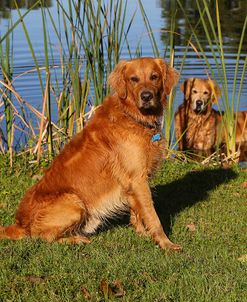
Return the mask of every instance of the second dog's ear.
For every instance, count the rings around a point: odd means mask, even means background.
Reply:
[[[187,79],[183,82],[181,86],[181,90],[184,94],[185,98],[185,100],[188,100],[190,97],[192,87],[193,81],[194,83],[194,78],[191,78]]]
[[[221,95],[221,91],[219,87],[218,86],[215,81],[211,80],[209,80],[209,82],[212,92],[212,103],[217,103],[218,101],[218,99]]]
[[[126,99],[127,95],[127,88],[126,81],[124,76],[124,72],[127,64],[127,61],[120,61],[116,66],[114,70],[110,73],[108,80],[108,82],[112,90],[116,92],[121,99]]]

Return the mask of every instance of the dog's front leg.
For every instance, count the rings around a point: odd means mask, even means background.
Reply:
[[[132,190],[128,195],[128,200],[131,210],[135,215],[138,219],[137,223],[138,229],[142,222],[144,225],[143,230],[147,230],[148,234],[150,234],[156,243],[157,242],[162,249],[169,249],[177,251],[181,250],[181,246],[173,243],[169,240],[164,231],[158,216],[154,208],[150,189],[146,180],[142,178],[139,182],[135,181],[131,186]],[[135,222],[134,224],[135,228],[136,226]]]
[[[146,236],[147,235],[148,235],[142,220],[139,214],[132,209],[130,209],[130,222],[134,227],[137,233],[137,234]],[[129,200],[131,198],[133,198],[133,196],[129,196]],[[135,202],[134,199],[133,202]],[[130,201],[129,203],[131,203]]]

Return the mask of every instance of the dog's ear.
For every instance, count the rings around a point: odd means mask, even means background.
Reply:
[[[183,82],[181,86],[181,90],[184,94],[185,98],[185,100],[188,100],[190,97],[192,86],[194,79],[195,78],[189,78],[187,79]]]
[[[121,99],[126,99],[127,95],[127,88],[126,81],[124,76],[124,72],[127,64],[127,61],[120,61],[116,66],[115,68],[110,74],[108,78],[108,82],[112,90],[116,92]]]
[[[216,82],[212,80],[208,80],[212,91],[212,100],[211,98],[212,103],[216,104],[218,101],[218,99],[221,95],[221,91],[217,84],[216,83]]]
[[[179,79],[179,73],[173,68],[166,63],[165,60],[161,59],[157,58],[159,59],[156,59],[157,64],[160,66],[162,72],[163,78],[163,83],[164,91],[166,95],[170,94],[170,93],[172,89],[177,83]]]

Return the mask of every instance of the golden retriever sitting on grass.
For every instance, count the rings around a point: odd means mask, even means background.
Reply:
[[[130,221],[137,233],[149,235],[162,249],[181,250],[180,246],[171,242],[166,235],[154,207],[148,181],[149,176],[155,171],[164,158],[165,144],[161,130],[161,122],[167,97],[178,78],[178,73],[162,59],[156,58],[142,58],[129,61],[121,61],[109,77],[109,83],[114,93],[107,97],[83,130],[75,136],[72,140],[56,158],[41,180],[27,191],[20,204],[16,214],[16,219],[13,225],[5,227],[0,227],[0,238],[17,240],[26,237],[37,237],[50,242],[54,241],[69,243],[89,243],[88,235],[93,234],[106,218],[121,213],[125,210],[130,210]]]

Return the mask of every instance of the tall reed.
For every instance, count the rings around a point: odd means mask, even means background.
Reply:
[[[165,112],[165,135],[168,146],[169,148],[171,143],[171,137],[172,139],[171,133],[173,118],[174,114],[173,105],[174,96],[172,91],[168,97],[167,104]],[[172,16],[170,24],[169,39],[169,62],[172,67],[174,66],[175,45],[174,38],[175,27],[176,9],[175,2],[172,2],[172,6],[171,13],[172,11]]]
[[[11,165],[12,165],[13,143],[14,128],[13,125],[13,110],[11,104],[12,95],[10,90],[6,89],[3,88],[2,92],[2,96],[4,105],[5,118],[6,126],[6,142],[8,153],[9,151],[10,161]],[[13,72],[12,68],[13,64],[12,59],[13,61],[13,47],[12,49],[13,42],[13,40],[11,44],[11,40],[13,37],[13,35],[8,35],[5,40],[5,48],[3,44],[4,43],[0,43],[0,61],[1,71],[3,78],[4,84],[5,82],[7,86],[12,80],[12,76]],[[3,130],[1,130],[2,135],[1,136],[3,141],[4,139]]]
[[[42,103],[42,113],[36,111],[35,115],[38,120],[39,130],[34,139],[33,152],[38,153],[38,159],[40,159],[41,150],[48,150],[49,157],[51,158],[55,149],[59,149],[74,133],[80,131],[84,126],[90,108],[100,104],[109,90],[106,80],[110,72],[119,61],[123,47],[129,48],[129,56],[131,56],[131,51],[128,44],[128,34],[131,28],[135,13],[127,20],[127,1],[118,1],[110,0],[107,5],[102,1],[80,1],[68,0],[67,10],[62,1],[57,0],[58,23],[51,14],[49,8],[44,8],[44,1],[38,1],[32,6],[41,5],[41,20],[43,27],[44,63],[39,63],[33,42],[24,17],[31,11],[29,10],[22,15],[15,0],[15,3],[19,18],[0,40],[5,41],[7,46],[11,34],[19,23],[21,24],[38,77],[43,98]],[[47,22],[51,23],[58,42],[60,55],[60,66],[55,66],[56,59],[54,60],[53,48],[47,26]],[[10,106],[6,107],[5,117],[11,122]],[[28,120],[28,128],[35,129],[33,120]],[[21,98],[17,97],[18,102],[31,108],[30,104],[25,103]],[[10,95],[14,88],[11,83],[12,78],[9,78],[10,84],[8,91]],[[8,146],[13,146],[8,138]],[[62,86],[58,81],[62,77]],[[19,93],[15,91],[15,97]],[[2,55],[6,62],[7,58]]]

